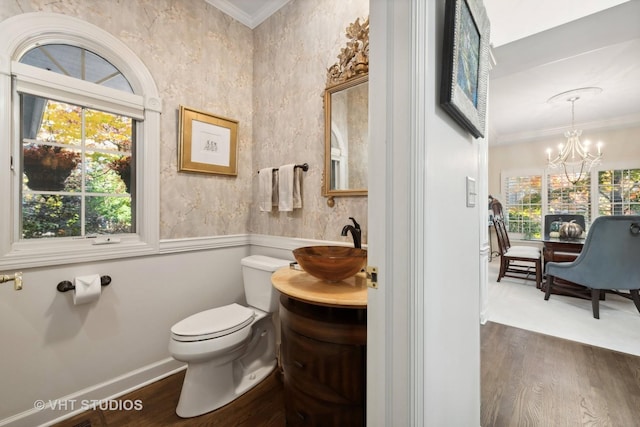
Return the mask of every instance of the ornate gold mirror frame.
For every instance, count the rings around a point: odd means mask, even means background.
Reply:
[[[365,196],[369,193],[367,189],[368,161],[368,79],[369,55],[369,18],[361,22],[359,18],[346,28],[346,36],[349,40],[338,56],[339,61],[327,70],[327,82],[324,94],[325,122],[325,160],[323,196],[328,197],[327,204],[332,207],[335,205],[334,196]]]

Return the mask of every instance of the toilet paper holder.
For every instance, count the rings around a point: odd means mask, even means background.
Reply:
[[[70,281],[66,280],[58,283],[57,288],[58,292],[65,292],[76,289],[74,284]],[[102,286],[108,286],[111,282],[111,277],[107,275],[103,275],[105,276],[100,276],[101,287]]]

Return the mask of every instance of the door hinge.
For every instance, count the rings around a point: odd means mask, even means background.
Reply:
[[[371,288],[377,289],[378,287],[378,268],[374,266],[367,266],[366,269],[367,286]]]

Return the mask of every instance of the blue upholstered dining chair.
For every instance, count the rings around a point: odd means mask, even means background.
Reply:
[[[578,257],[574,261],[565,263],[551,262],[547,263],[546,268],[547,281],[546,285],[545,300],[549,299],[553,287],[562,286],[554,284],[554,278],[558,278],[584,286],[591,290],[593,317],[599,320],[599,300],[606,290],[632,299],[640,313],[640,216],[600,216],[591,225],[582,250]],[[620,290],[629,291],[624,293]]]

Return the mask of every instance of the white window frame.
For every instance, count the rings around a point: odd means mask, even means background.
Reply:
[[[541,227],[544,220],[544,216],[547,214],[548,198],[547,190],[548,184],[548,180],[547,171],[544,169],[522,169],[520,170],[514,170],[502,171],[500,175],[500,193],[505,199],[503,200],[496,196],[503,206],[504,213],[508,221],[508,206],[506,198],[507,189],[505,187],[505,182],[507,178],[512,177],[541,175],[541,202],[542,206],[541,213]],[[516,238],[524,238],[524,233],[510,233]]]
[[[58,14],[35,12],[15,16],[0,23],[0,93],[0,141],[7,141],[0,146],[0,191],[3,201],[0,205],[0,270],[77,263],[158,253],[159,231],[159,175],[161,102],[156,85],[148,69],[126,44],[100,28],[76,18]],[[16,80],[16,88],[47,98],[79,103],[89,107],[108,104],[112,111],[141,120],[136,128],[136,233],[120,236],[119,244],[95,245],[95,239],[40,239],[20,240],[18,234],[21,177],[19,163],[21,145],[19,139],[19,103],[13,97],[12,79]],[[134,94],[130,94],[16,62],[24,53],[38,45],[53,43],[70,44],[94,52],[115,66],[131,84]]]
[[[592,204],[591,208],[592,210],[591,214],[592,222],[596,217],[600,216],[599,211],[599,200],[598,175],[600,171],[615,170],[636,169],[640,169],[640,161],[622,161],[620,162],[609,162],[611,163],[604,162],[599,164],[592,170],[591,189],[591,194],[595,194],[598,196],[596,202]]]

